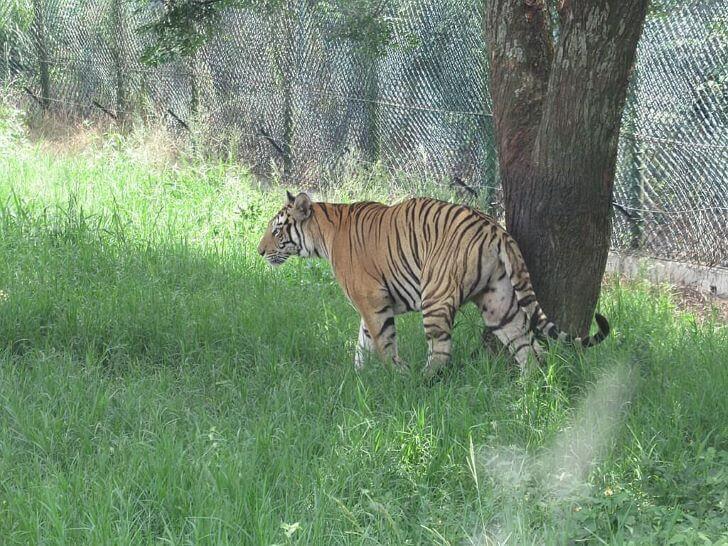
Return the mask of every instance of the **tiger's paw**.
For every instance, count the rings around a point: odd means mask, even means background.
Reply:
[[[396,371],[403,374],[407,373],[411,370],[409,364],[405,361],[398,357],[392,357],[392,368]]]
[[[427,387],[432,387],[438,383],[444,380],[448,374],[446,367],[443,366],[431,373],[427,373],[427,370],[424,374],[424,382]]]
[[[424,380],[427,385],[430,386],[437,382],[441,381],[445,376],[447,367],[443,363],[435,364],[429,363],[431,364],[426,365],[423,371]]]

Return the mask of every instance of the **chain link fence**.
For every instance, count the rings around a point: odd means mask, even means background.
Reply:
[[[424,0],[400,3],[385,14],[393,37],[381,54],[368,52],[336,34],[331,16],[309,0],[291,0],[275,11],[231,10],[224,15],[220,31],[193,57],[151,68],[138,61],[151,38],[138,30],[163,8],[161,1],[141,8],[141,2],[128,0],[8,0],[0,10],[0,80],[21,89],[28,109],[61,111],[72,116],[113,118],[120,123],[130,120],[163,121],[176,131],[189,132],[211,152],[232,153],[259,175],[268,175],[273,168],[303,188],[338,179],[352,164],[382,168],[420,190],[433,183],[486,206],[498,198],[498,173],[488,87],[488,57],[482,33],[482,0]],[[664,10],[649,15],[640,45],[623,120],[615,190],[613,246],[653,256],[728,267],[728,3],[721,0],[668,1]]]

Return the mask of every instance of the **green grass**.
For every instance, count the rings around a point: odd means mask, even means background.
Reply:
[[[417,375],[397,376],[373,362],[359,375],[351,367],[359,319],[333,281],[326,262],[291,261],[277,271],[268,268],[254,250],[267,220],[282,200],[282,193],[257,191],[243,171],[224,165],[150,163],[137,159],[120,142],[71,155],[22,144],[0,156],[0,540],[4,544],[496,544],[668,544],[727,544],[728,487],[728,329],[715,319],[702,322],[676,310],[667,292],[644,284],[609,284],[600,304],[615,332],[604,344],[581,355],[555,347],[542,370],[521,381],[501,357],[470,356],[477,348],[481,322],[473,311],[460,314],[455,332],[455,356],[448,376],[429,387]],[[399,318],[401,355],[411,363],[423,363],[426,348],[418,316]],[[562,447],[580,444],[578,486],[564,495],[553,490],[550,470],[575,463]],[[604,377],[618,376],[617,390],[611,390]]]

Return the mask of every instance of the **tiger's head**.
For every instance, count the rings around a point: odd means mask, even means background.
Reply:
[[[291,255],[310,256],[310,244],[307,240],[306,233],[307,220],[311,217],[312,207],[312,201],[306,193],[300,193],[295,197],[288,191],[286,203],[275,216],[271,219],[258,247],[258,253],[266,259],[270,265],[277,266],[283,264]]]

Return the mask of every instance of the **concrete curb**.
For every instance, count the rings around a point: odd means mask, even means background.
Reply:
[[[728,268],[716,266],[710,267],[625,253],[610,251],[606,268],[607,273],[618,273],[624,275],[628,278],[645,278],[656,283],[667,283],[688,286],[700,291],[708,293],[721,298],[728,298]]]

